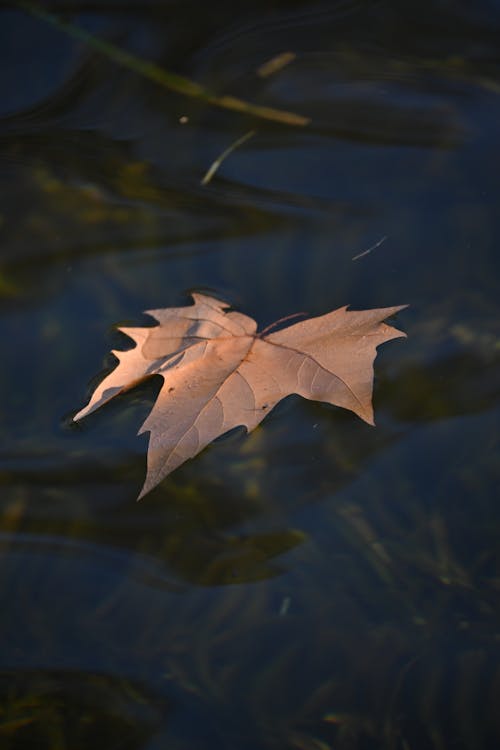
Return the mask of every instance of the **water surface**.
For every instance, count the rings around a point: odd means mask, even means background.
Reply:
[[[1,498],[0,747],[44,750],[197,748],[459,750],[496,747],[500,742],[500,601],[498,428],[500,343],[498,293],[500,64],[498,54],[500,7],[492,2],[256,2],[208,4],[185,2],[71,3],[65,19],[134,54],[222,93],[311,117],[308,127],[292,127],[225,110],[167,90],[15,7],[0,10],[0,234],[0,329],[3,345],[0,463]],[[346,411],[290,397],[252,435],[228,435],[175,472],[139,504],[134,503],[145,473],[146,437],[135,437],[157,393],[158,384],[143,385],[76,426],[70,423],[102,371],[113,364],[108,350],[126,345],[115,325],[146,322],[142,310],[184,304],[193,288],[219,295],[265,325],[297,310],[319,315],[346,303],[359,308],[410,304],[395,322],[410,336],[383,346],[377,360],[374,398],[376,430]],[[200,183],[213,160],[250,129],[256,134],[226,159],[208,186]],[[296,54],[292,63],[265,79],[257,68],[285,50]]]

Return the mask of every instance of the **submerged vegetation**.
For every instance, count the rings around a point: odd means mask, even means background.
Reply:
[[[198,83],[172,72],[166,70],[157,65],[130,54],[109,42],[100,39],[73,24],[63,21],[58,16],[44,10],[39,4],[19,0],[15,3],[21,8],[45,21],[102,53],[111,60],[170,90],[188,97],[192,97],[213,106],[237,112],[258,118],[292,126],[305,126],[311,121],[308,117],[266,106],[256,105],[233,96],[223,95],[217,95]]]

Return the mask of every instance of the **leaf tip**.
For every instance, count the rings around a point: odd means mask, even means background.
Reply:
[[[136,502],[140,502],[142,498],[152,490],[157,483],[152,483],[149,477],[147,477],[136,499]]]
[[[72,420],[73,422],[77,422],[81,420],[84,416],[86,416],[88,409],[88,405],[81,409],[73,415]]]
[[[370,407],[369,411],[361,415],[360,413],[360,415],[365,422],[371,427],[375,427],[375,422],[373,408]]]

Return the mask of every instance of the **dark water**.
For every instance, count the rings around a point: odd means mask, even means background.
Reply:
[[[421,750],[495,748],[500,746],[500,531],[498,439],[500,350],[498,269],[500,182],[500,4],[494,0],[283,2],[138,2],[54,3],[67,20],[124,49],[222,93],[312,117],[309,127],[285,126],[223,109],[171,92],[15,7],[0,9],[0,331],[1,335],[0,554],[0,748],[143,750],[176,749]],[[143,309],[183,304],[189,289],[209,289],[265,324],[298,310],[318,315],[346,303],[362,308],[410,303],[397,322],[410,336],[383,346],[377,359],[374,401],[378,428],[371,428],[349,413],[292,397],[275,410],[251,436],[230,435],[178,470],[139,504],[134,503],[145,473],[146,439],[134,437],[156,394],[155,385],[139,388],[75,427],[69,417],[84,404],[93,378],[112,362],[106,352],[123,344],[114,324],[141,322]],[[250,129],[257,133],[226,159],[209,185],[199,184],[214,158]],[[265,79],[256,74],[257,67],[285,50],[297,54],[293,63]]]

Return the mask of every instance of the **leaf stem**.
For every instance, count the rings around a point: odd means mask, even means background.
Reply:
[[[274,322],[269,325],[257,334],[258,337],[262,337],[266,333],[277,326],[291,319],[301,316],[305,316],[309,313],[303,312],[297,312],[281,318]]]

